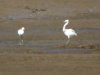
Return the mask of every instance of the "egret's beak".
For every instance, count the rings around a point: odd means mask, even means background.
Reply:
[[[68,22],[70,20],[66,20],[63,22]]]

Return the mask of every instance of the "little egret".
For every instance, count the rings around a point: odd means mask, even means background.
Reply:
[[[18,29],[17,33],[18,33],[20,40],[21,40],[20,45],[23,45],[23,36],[25,28],[26,27],[21,27],[23,28]]]
[[[69,20],[68,19],[64,21],[65,23],[63,27],[63,31],[66,37],[67,35],[68,39],[67,44],[69,43],[71,37],[73,36],[77,36],[77,32],[76,34],[75,30],[71,29],[66,29],[67,24],[68,26]]]

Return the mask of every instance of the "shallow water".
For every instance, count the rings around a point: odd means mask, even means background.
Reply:
[[[41,41],[26,41],[25,40],[24,45],[19,45],[19,44],[16,40],[15,42],[11,41],[4,42],[0,42],[0,52],[3,53],[34,53],[45,54],[43,53],[50,54],[64,54],[68,53],[68,54],[72,53],[77,54],[90,54],[92,53],[96,50],[94,45],[92,48],[88,46],[90,45],[86,45],[86,48],[85,46],[81,48],[78,43],[77,45],[75,41],[74,44],[66,45],[65,46],[64,41],[59,40],[61,41],[55,40],[57,41],[51,41],[43,40]]]
[[[63,34],[62,29],[63,24],[62,20],[41,20],[27,19],[25,20],[14,20],[16,21],[9,20],[5,20],[2,22],[0,23],[2,24],[0,30],[0,36],[1,34],[0,41],[0,52],[5,53],[37,53],[58,54],[74,53],[77,54],[90,54],[95,52],[96,51],[98,52],[100,48],[100,29],[99,25],[98,25],[100,21],[98,19],[96,20],[83,20],[85,19],[72,20],[69,25],[68,28],[73,28],[78,34],[78,36],[76,37],[71,38],[69,45],[66,45],[67,37]],[[20,46],[19,43],[19,38],[17,34],[17,29],[21,27],[21,26],[25,26],[26,30],[25,29],[24,41],[24,45]],[[21,24],[23,25],[20,25]],[[76,25],[73,25],[74,24]],[[88,24],[90,25],[87,25]]]

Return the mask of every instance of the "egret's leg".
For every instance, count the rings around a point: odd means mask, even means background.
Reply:
[[[21,42],[21,36],[19,36],[19,45],[23,44]]]
[[[21,34],[19,37],[19,45],[23,45],[23,38]]]
[[[70,39],[68,39],[66,43],[68,45],[70,41]]]
[[[23,46],[23,36],[21,34],[21,43]]]

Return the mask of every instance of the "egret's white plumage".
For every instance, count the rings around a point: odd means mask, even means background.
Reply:
[[[17,32],[19,36],[21,41],[20,44],[21,46],[23,43],[23,37],[22,37],[24,33],[25,27],[23,27],[19,29],[18,30]]]
[[[64,21],[65,23],[63,27],[63,31],[66,37],[67,35],[68,39],[67,44],[68,44],[71,37],[73,36],[77,36],[77,32],[76,34],[75,30],[71,29],[66,29],[67,24],[68,26],[69,20],[66,20]]]
[[[23,27],[19,29],[18,32],[19,37],[20,36],[24,34],[24,32],[25,28]]]

